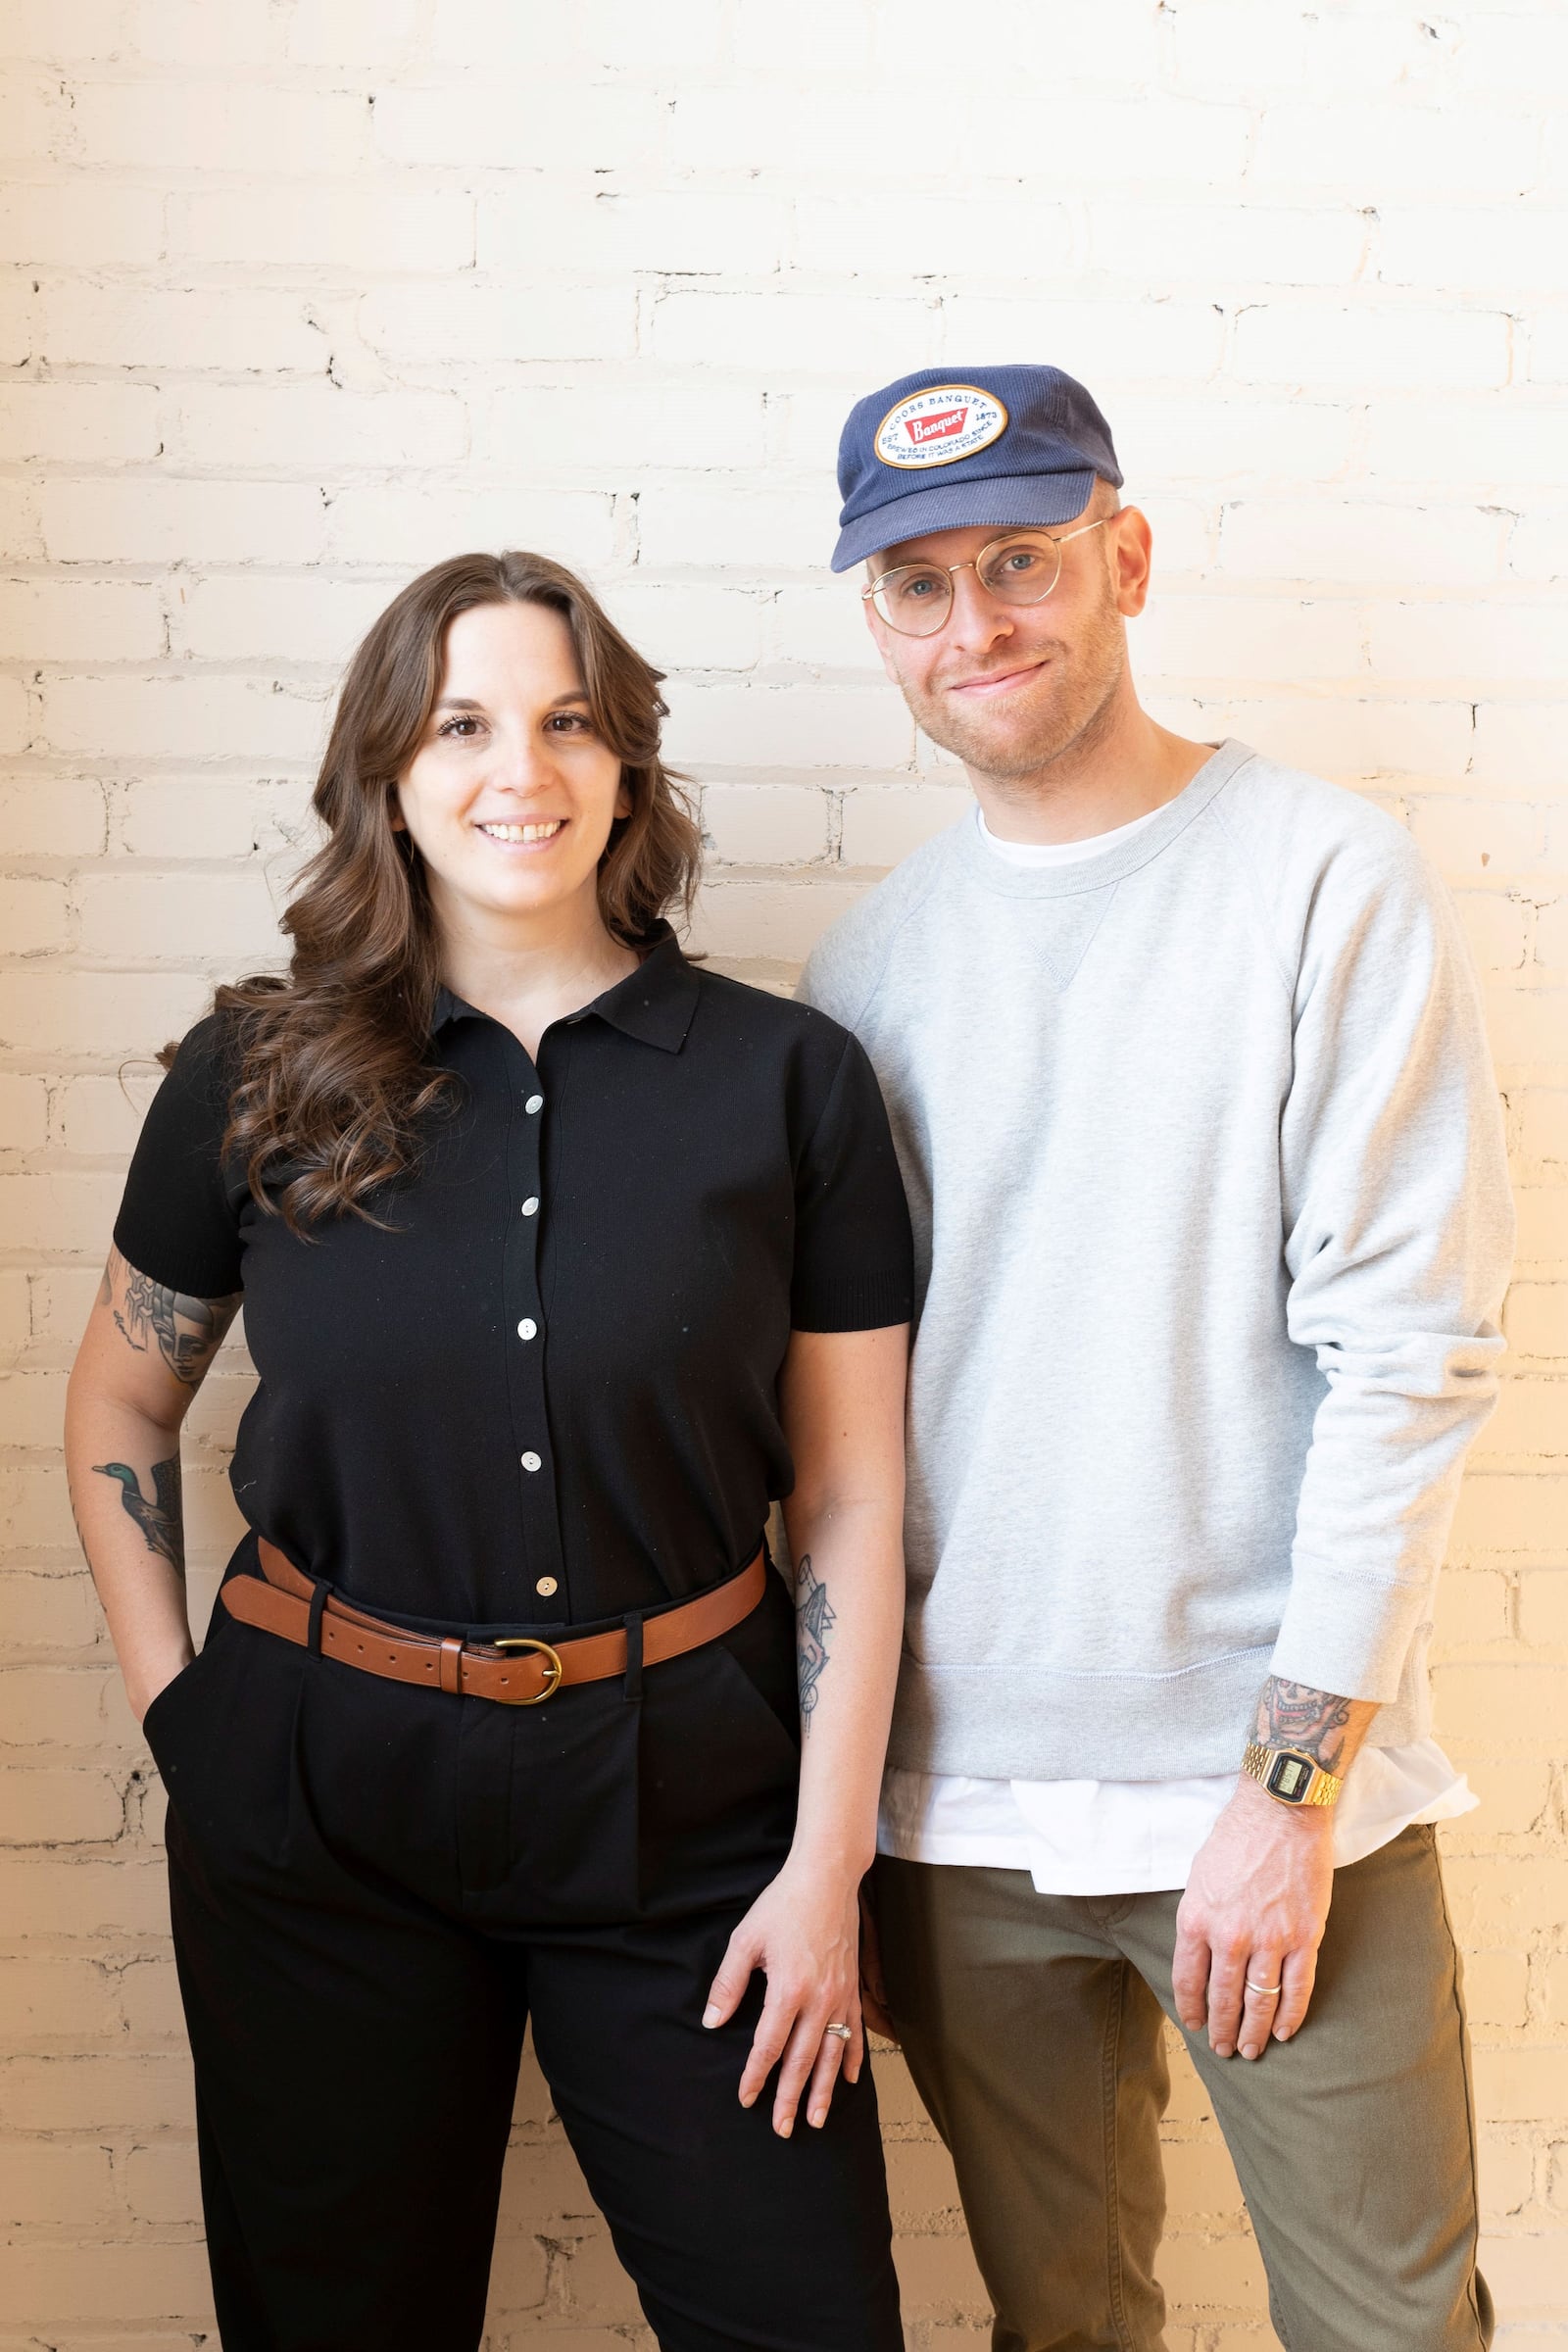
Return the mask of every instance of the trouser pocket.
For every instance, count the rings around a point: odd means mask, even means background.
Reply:
[[[645,1682],[640,1772],[642,1886],[645,1906],[657,1910],[693,1898],[718,1905],[737,1899],[779,1867],[793,1836],[799,1785],[799,1739],[794,1701],[793,1616],[782,1584],[770,1576],[767,1594],[755,1612],[730,1634],[650,1671]]]
[[[219,1604],[203,1648],[148,1707],[142,1728],[169,1799],[169,1841],[181,1840],[188,1860],[198,1858],[204,1875],[216,1883],[253,1868],[272,1871],[282,1855],[287,1825],[301,1653],[229,1617]]]

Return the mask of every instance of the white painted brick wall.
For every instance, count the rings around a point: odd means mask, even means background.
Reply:
[[[1369,792],[1413,829],[1451,882],[1487,991],[1522,1209],[1509,1393],[1464,1490],[1439,1629],[1440,1720],[1487,1805],[1446,1838],[1476,2028],[1489,2265],[1511,2352],[1568,2352],[1568,1855],[1562,1730],[1568,1674],[1568,19],[1559,0],[1458,0],[1436,17],[1371,0],[1267,7],[1232,0],[1004,0],[964,19],[945,0],[584,0],[554,9],[464,0],[10,0],[0,34],[0,1986],[7,2082],[0,2135],[0,2352],[173,2352],[209,2324],[188,2104],[159,1872],[160,1793],[110,1666],[57,1469],[60,1392],[161,1044],[200,1012],[215,974],[271,956],[337,667],[364,622],[413,570],[464,545],[534,545],[583,566],[670,678],[670,748],[701,792],[710,861],[698,937],[723,966],[783,986],[825,922],[966,803],[958,771],[915,734],[869,655],[852,582],[828,577],[837,425],[854,397],[906,367],[1045,357],[1093,383],[1156,533],[1156,600],[1132,641],[1152,707],[1191,733],[1230,730]],[[531,2069],[521,2085],[492,2302],[491,2352],[534,2339],[584,2352],[648,2340]],[[1236,2183],[1191,2071],[1179,2065],[1170,2120],[1172,2352],[1256,2352],[1273,2339]],[[881,2070],[911,2346],[979,2352],[987,2329],[947,2166],[896,2062]],[[237,1527],[222,1463],[248,1377],[238,1337],[194,1410],[186,1452],[198,1616]]]

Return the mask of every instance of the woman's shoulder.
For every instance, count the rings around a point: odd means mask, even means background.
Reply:
[[[885,1119],[876,1078],[862,1045],[848,1028],[813,1004],[703,968],[697,1017],[691,1029],[707,1063],[704,1092],[716,1091],[731,1108],[778,1106],[795,1148],[805,1152],[815,1139],[851,1132],[864,1136]]]
[[[753,1050],[771,1047],[783,1057],[821,1061],[835,1068],[849,1043],[850,1032],[830,1015],[796,998],[696,964],[700,1003],[704,1010],[706,1027]]]
[[[247,1017],[243,1007],[219,1003],[199,1018],[178,1041],[167,1046],[160,1057],[172,1083],[191,1098],[225,1105],[240,1078],[244,1057]]]

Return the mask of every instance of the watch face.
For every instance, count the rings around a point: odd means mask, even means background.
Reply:
[[[1301,1801],[1310,1786],[1314,1768],[1305,1758],[1283,1751],[1272,1760],[1265,1785],[1270,1793],[1287,1802],[1298,1803]]]

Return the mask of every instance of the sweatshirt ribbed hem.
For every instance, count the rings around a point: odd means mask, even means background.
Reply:
[[[887,1762],[898,1769],[988,1779],[1142,1781],[1179,1779],[1238,1770],[1263,1682],[1273,1670],[1270,1644],[1219,1657],[1183,1673],[1157,1677],[1054,1675],[1038,1668],[979,1669],[918,1667],[904,1659]],[[1396,1698],[1379,1709],[1368,1743],[1392,1748],[1431,1735],[1424,1642],[1416,1635]]]
[[[915,1666],[906,1657],[898,1692],[888,1762],[900,1768],[985,1778],[1159,1780],[1221,1772],[1239,1765],[1258,1692],[1270,1666],[1271,1644],[1213,1658],[1185,1672],[1152,1677],[1057,1674],[1032,1664],[996,1668]]]

